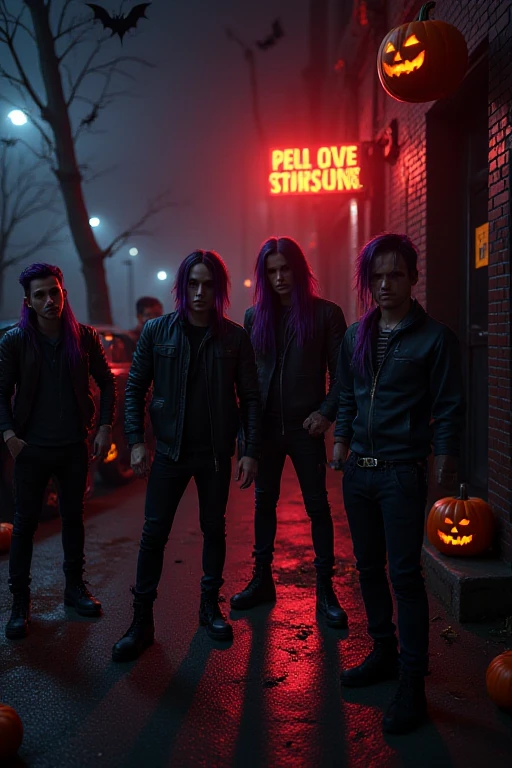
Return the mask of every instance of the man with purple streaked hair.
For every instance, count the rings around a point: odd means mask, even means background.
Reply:
[[[9,562],[9,585],[13,598],[12,613],[4,631],[9,640],[27,636],[30,613],[30,575],[33,541],[47,485],[52,476],[56,480],[59,499],[66,584],[64,602],[82,616],[100,616],[101,604],[89,591],[83,579],[85,561],[83,510],[89,464],[88,433],[93,425],[95,409],[90,389],[90,375],[94,378],[101,391],[99,426],[94,442],[94,457],[105,458],[110,448],[116,397],[115,380],[106,360],[99,336],[93,328],[78,323],[69,304],[61,270],[57,266],[35,262],[21,273],[19,280],[25,295],[19,324],[4,335],[0,343],[0,430],[14,461],[15,511]]]
[[[272,572],[273,553],[277,526],[277,510],[282,472],[287,455],[291,458],[301,489],[307,515],[310,519],[315,559],[317,612],[330,627],[347,628],[347,615],[338,602],[332,583],[334,568],[334,533],[326,486],[326,453],[324,435],[335,419],[338,405],[338,391],[335,374],[339,348],[347,327],[341,307],[318,296],[316,280],[303,252],[297,242],[287,237],[271,237],[263,244],[256,262],[255,305],[245,313],[245,326],[255,347],[263,412],[263,447],[255,489],[255,536],[253,577],[245,589],[231,597],[231,607],[236,610],[245,610],[277,599]],[[326,394],[327,372],[329,376],[329,388]]]
[[[256,475],[260,448],[260,403],[254,352],[245,330],[225,316],[229,301],[229,278],[226,267],[220,256],[212,251],[197,250],[190,254],[179,267],[175,283],[176,312],[148,321],[144,326],[134,356],[125,394],[125,430],[132,449],[131,462],[135,472],[141,477],[149,475],[145,509],[145,519],[139,551],[133,606],[133,620],[127,632],[113,647],[112,657],[115,662],[132,661],[154,642],[153,606],[162,572],[165,549],[179,503],[190,481],[194,477],[198,492],[200,525],[203,535],[203,571],[199,619],[210,637],[218,641],[230,641],[234,635],[220,609],[219,598],[226,552],[225,515],[231,479],[231,462],[241,421],[247,437],[244,455],[238,463],[236,478],[244,489],[250,487]],[[150,413],[156,444],[155,458],[150,469],[144,437],[145,398],[153,383]]]
[[[429,609],[421,568],[421,555],[427,494],[427,460],[433,443],[438,497],[453,495],[457,486],[457,461],[464,422],[464,397],[458,343],[453,331],[431,318],[411,295],[412,287],[418,283],[417,250],[407,235],[387,233],[373,238],[359,253],[356,273],[358,293],[363,306],[371,305],[360,321],[349,327],[340,352],[338,372],[340,394],[335,433],[334,462],[343,470],[343,494],[373,649],[361,664],[341,673],[342,686],[359,687],[400,677],[398,690],[382,721],[386,733],[407,733],[423,722],[427,707],[424,679],[428,669]],[[393,604],[386,571],[386,560],[397,605],[399,652],[393,616]]]

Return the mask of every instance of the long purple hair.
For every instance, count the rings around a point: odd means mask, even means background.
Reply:
[[[267,273],[267,259],[269,255],[276,254],[282,255],[286,260],[293,276],[293,285],[291,311],[289,325],[296,334],[298,347],[303,346],[307,339],[312,338],[314,331],[314,300],[318,295],[318,283],[302,250],[296,241],[288,237],[271,237],[264,242],[257,257],[255,268],[255,276],[256,280],[254,300],[255,310],[251,337],[255,350],[262,355],[275,347],[275,314],[279,299],[271,285]]]
[[[61,318],[61,325],[65,355],[71,364],[75,364],[81,358],[82,354],[80,326],[71,308],[67,298],[65,298]],[[55,277],[63,289],[64,283],[62,270],[57,266],[44,263],[33,263],[22,272],[19,277],[19,283],[23,287],[26,299],[30,300],[32,281],[36,279],[44,279],[48,277]],[[33,308],[28,307],[25,301],[22,306],[19,327],[27,332],[32,343],[38,347],[38,340],[36,332],[37,324],[37,315]]]
[[[415,246],[408,236],[404,234],[384,233],[373,238],[361,249],[356,262],[356,288],[359,299],[362,305],[367,308],[360,320],[356,336],[352,362],[355,368],[364,374],[367,363],[371,365],[372,340],[379,314],[379,308],[373,305],[372,283],[371,279],[373,263],[376,257],[385,253],[391,253],[402,256],[407,266],[409,277],[413,278],[417,273],[418,252]]]
[[[176,308],[181,319],[186,319],[188,315],[188,307],[187,290],[191,269],[198,264],[203,264],[211,271],[213,282],[214,294],[213,326],[216,331],[223,330],[227,310],[229,306],[229,298],[230,280],[226,265],[220,256],[215,251],[205,250],[196,250],[183,260],[178,270],[175,281],[174,288]]]

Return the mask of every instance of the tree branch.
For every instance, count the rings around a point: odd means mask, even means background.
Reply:
[[[147,231],[142,229],[145,223],[158,214],[171,207],[177,207],[183,204],[171,200],[169,197],[169,192],[164,192],[151,201],[146,211],[138,220],[117,236],[103,252],[105,258],[111,257],[131,238],[135,235],[141,236],[149,234]]]

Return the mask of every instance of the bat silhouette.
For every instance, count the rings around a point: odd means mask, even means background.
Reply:
[[[284,32],[283,28],[279,19],[276,19],[272,25],[272,30],[271,34],[266,37],[262,40],[256,41],[256,45],[262,50],[266,50],[274,46],[280,38],[284,37]]]
[[[117,34],[120,38],[122,45],[123,37],[127,31],[137,26],[137,22],[142,18],[147,18],[145,15],[146,8],[152,3],[145,3],[134,6],[125,17],[123,14],[111,16],[105,8],[96,4],[86,4],[94,11],[94,20],[100,20],[104,28],[112,29],[111,37]]]

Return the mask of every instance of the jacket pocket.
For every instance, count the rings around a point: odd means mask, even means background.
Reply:
[[[160,344],[156,344],[153,349],[155,354],[162,357],[171,358],[177,358],[177,350],[176,346],[172,345]]]

